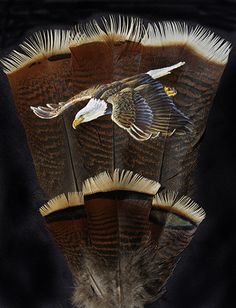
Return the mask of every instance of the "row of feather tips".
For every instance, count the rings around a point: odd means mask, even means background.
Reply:
[[[73,207],[84,205],[84,198],[89,195],[103,192],[104,193],[114,191],[119,191],[121,190],[147,194],[153,196],[152,202],[152,206],[158,208],[175,213],[190,220],[197,225],[200,224],[205,217],[205,212],[200,206],[189,197],[185,196],[179,196],[177,192],[166,190],[162,190],[159,194],[160,183],[146,178],[138,174],[134,174],[132,171],[115,169],[112,175],[107,172],[103,172],[94,177],[92,177],[84,181],[81,192],[69,192],[67,196],[64,194],[59,195],[49,201],[40,208],[40,212],[44,217],[58,211]]]
[[[217,64],[223,65],[227,63],[228,58],[231,48],[231,44],[209,30],[198,25],[194,26],[189,25],[184,22],[174,21],[166,21],[155,23],[145,23],[140,17],[119,16],[113,16],[103,17],[99,20],[93,20],[84,24],[80,24],[71,29],[66,30],[58,29],[51,29],[35,32],[30,36],[15,50],[0,60],[2,66],[5,73],[10,74],[22,68],[23,67],[43,58],[61,54],[70,53],[70,48],[96,41],[101,41],[109,43],[109,41],[127,41],[139,43],[144,46],[151,46],[160,47],[172,45],[180,45],[189,47],[202,57]]]

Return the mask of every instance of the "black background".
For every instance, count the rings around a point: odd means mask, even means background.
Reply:
[[[209,119],[207,128],[200,152],[197,171],[197,199],[207,212],[207,217],[200,227],[194,239],[183,255],[172,278],[168,282],[166,295],[158,302],[147,307],[172,308],[235,308],[236,248],[236,233],[235,229],[236,213],[235,191],[236,187],[235,149],[236,135],[235,131],[236,77],[236,51],[233,47],[227,67],[221,81]],[[50,236],[45,230],[44,223],[37,211],[42,202],[31,157],[27,146],[25,134],[17,114],[6,77],[0,71],[0,273],[0,307],[49,308],[72,307],[69,300],[72,290],[72,279],[64,260]],[[0,1],[0,46],[2,55],[20,41],[29,30],[51,25],[63,25],[74,24],[93,15],[116,13],[137,15],[152,20],[172,19],[198,23],[207,26],[236,45],[236,1],[231,0],[184,0],[176,1],[172,0],[120,1],[24,1],[16,0],[14,1]]]

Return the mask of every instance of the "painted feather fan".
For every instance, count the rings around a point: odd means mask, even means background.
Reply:
[[[186,195],[192,195],[194,169],[201,138],[204,132],[210,107],[230,52],[230,44],[202,27],[192,27],[180,22],[164,22],[144,25],[140,18],[113,16],[78,26],[72,30],[50,30],[35,33],[21,44],[18,51],[14,51],[1,61],[8,76],[22,122],[25,128],[40,185],[48,198],[53,198],[40,209],[50,230],[67,259],[75,278],[74,303],[79,307],[143,307],[144,303],[152,302],[161,296],[163,288],[177,261],[177,257],[190,241],[198,225],[204,217],[204,211]],[[158,192],[161,183],[162,189]]]

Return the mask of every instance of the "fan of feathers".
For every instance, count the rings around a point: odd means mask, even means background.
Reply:
[[[204,210],[192,200],[194,187],[194,173],[200,141],[205,130],[208,114],[230,51],[230,43],[200,26],[190,26],[183,22],[172,21],[152,23],[144,22],[140,18],[121,16],[108,16],[81,24],[69,30],[53,29],[35,32],[0,62],[9,80],[19,115],[25,129],[40,186],[49,201],[40,208],[40,213],[44,216],[46,225],[65,257],[74,278],[74,293],[72,301],[75,307],[118,307],[137,308],[153,302],[162,296],[164,287],[178,260],[180,254],[187,246],[205,215]]]

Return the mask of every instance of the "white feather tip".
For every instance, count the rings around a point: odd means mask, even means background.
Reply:
[[[54,198],[50,200],[44,205],[39,209],[40,212],[42,216],[46,216],[54,212],[58,211],[71,207],[79,206],[84,204],[84,200],[82,192],[69,192],[67,197],[65,194],[63,194],[59,195]]]
[[[137,192],[144,193],[151,195],[155,195],[159,189],[160,185],[158,182],[145,178],[139,174],[135,174],[131,171],[115,169],[115,170],[111,176],[108,172],[103,172],[99,174],[84,181],[83,186],[83,191],[84,195],[88,195],[93,194],[100,192],[105,192],[119,190],[133,191]]]
[[[205,212],[197,203],[193,201],[190,197],[184,196],[179,197],[177,192],[170,191],[166,190],[155,195],[152,205],[155,207],[161,208],[166,210],[172,212],[189,219],[195,223],[200,224],[205,217]]]

